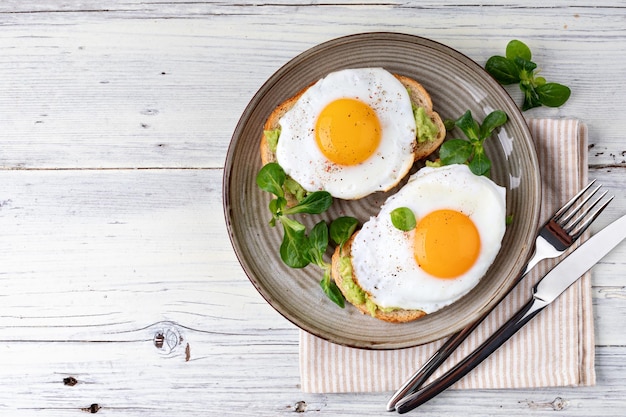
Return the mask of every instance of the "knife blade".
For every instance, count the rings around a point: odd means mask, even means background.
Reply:
[[[531,300],[474,351],[439,378],[427,386],[401,399],[396,405],[396,411],[401,414],[412,410],[433,398],[467,374],[503,344],[529,321],[553,301],[587,271],[626,238],[626,214],[607,226],[578,247],[557,265],[534,286]]]
[[[573,256],[568,256],[561,262],[541,280],[535,285],[533,297],[538,298],[548,303],[552,302],[580,277],[575,273],[582,270],[581,275],[602,259],[607,253],[621,242],[625,238],[626,232],[626,214],[593,236],[572,253]]]

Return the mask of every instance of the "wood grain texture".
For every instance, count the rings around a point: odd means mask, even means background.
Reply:
[[[16,2],[0,10],[0,16],[6,23],[0,43],[0,66],[7,93],[0,98],[3,148],[0,166],[7,167],[220,167],[233,129],[246,103],[269,75],[297,54],[325,40],[355,32],[389,30],[430,37],[459,50],[482,64],[494,53],[503,53],[508,38],[521,38],[530,44],[546,78],[556,81],[575,80],[575,89],[566,109],[545,109],[529,111],[529,116],[578,117],[589,123],[594,145],[590,161],[594,165],[618,165],[625,159],[619,136],[626,124],[608,111],[588,112],[590,104],[601,109],[618,109],[622,105],[613,83],[626,77],[626,73],[620,60],[606,58],[620,56],[626,37],[623,27],[625,8],[578,7],[558,5],[543,9],[512,3],[499,6],[442,6],[422,4],[348,2],[322,6],[297,6],[287,3],[232,6],[206,2],[157,5],[139,2],[118,4],[104,9],[67,5],[56,11],[50,2],[45,5]],[[580,65],[600,61],[602,65]]]
[[[463,0],[448,4],[442,1],[239,2],[181,1],[40,2],[11,0],[0,3],[0,258],[0,415],[21,416],[40,415],[65,416],[89,413],[130,416],[178,415],[255,416],[304,415],[351,416],[382,416],[389,393],[324,395],[302,394],[299,389],[298,330],[267,305],[245,277],[230,247],[222,214],[221,191],[222,167],[232,131],[249,100],[271,74],[300,52],[331,38],[364,31],[396,31],[429,37],[459,50],[481,64],[492,54],[502,54],[509,39],[518,38],[529,44],[546,78],[572,86],[572,99],[560,109],[533,109],[528,117],[575,117],[588,124],[590,176],[605,184],[617,197],[593,229],[598,229],[625,212],[626,130],[622,92],[626,86],[626,2],[510,1],[486,4]],[[425,416],[527,416],[559,412],[568,416],[621,416],[626,405],[626,334],[621,330],[626,319],[626,247],[622,244],[593,269],[598,384],[590,388],[565,387],[536,390],[447,392],[420,409]],[[509,87],[510,95],[519,100],[519,92]]]

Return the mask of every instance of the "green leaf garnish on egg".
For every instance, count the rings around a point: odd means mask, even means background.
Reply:
[[[390,212],[392,224],[398,229],[404,231],[410,231],[416,227],[416,219],[413,211],[406,207],[399,207]]]

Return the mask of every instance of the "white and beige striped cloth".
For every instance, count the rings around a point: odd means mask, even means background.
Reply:
[[[593,320],[590,276],[588,272],[551,305],[472,372],[452,387],[459,389],[502,388],[529,388],[555,386],[595,385]],[[300,356],[301,390],[314,393],[394,391],[441,345],[442,341],[407,349],[381,351],[357,349],[337,345],[300,331]],[[587,182],[587,131],[584,124],[576,120],[535,119],[527,121],[536,145],[543,182],[542,209],[543,221]],[[494,311],[437,372],[435,378],[475,348],[529,299],[532,285],[555,264],[554,260],[542,262]]]

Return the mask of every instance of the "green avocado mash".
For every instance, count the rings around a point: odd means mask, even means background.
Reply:
[[[274,152],[275,154],[277,146],[281,130],[280,131],[280,127],[272,130],[264,130],[264,133],[263,131],[265,137],[268,142],[269,148],[273,154]]]
[[[352,278],[352,269],[350,257],[346,256],[340,256],[338,267],[342,280],[342,287],[344,295],[349,302],[356,305],[366,304],[366,309],[373,318],[377,310],[381,310],[383,312],[390,312],[397,309],[393,307],[383,308],[379,306],[369,298],[368,294],[360,287],[356,284]]]
[[[365,303],[368,295],[352,280],[352,267],[350,258],[346,256],[341,256],[339,260],[339,271],[342,278],[342,285],[346,298],[350,303],[358,305]]]
[[[413,111],[416,124],[417,134],[417,139],[418,143],[421,143],[434,140],[437,136],[439,132],[437,125],[428,117],[424,108],[420,107],[413,106]]]
[[[297,182],[290,177],[287,177],[284,184],[284,189],[295,197],[298,202],[300,202],[306,197],[307,191]],[[271,152],[275,154],[276,152],[277,146],[281,131],[280,127],[272,130],[264,130],[264,135],[268,143],[268,146]]]
[[[284,189],[290,193],[295,197],[298,202],[300,202],[305,198],[307,193],[305,189],[297,182],[290,177],[287,177],[284,184]]]

